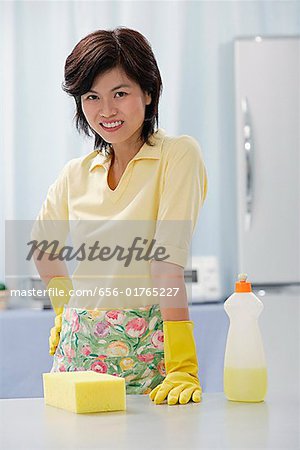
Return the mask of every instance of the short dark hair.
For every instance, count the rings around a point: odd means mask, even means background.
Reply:
[[[151,103],[146,106],[144,122],[141,135],[142,140],[150,145],[149,138],[155,131],[155,124],[158,128],[158,108],[159,100],[162,90],[162,82],[159,69],[150,44],[146,38],[138,31],[124,27],[119,27],[112,30],[98,30],[88,35],[78,42],[66,60],[62,89],[76,100],[76,113],[74,117],[77,130],[89,136],[91,131],[95,138],[94,145],[95,149],[108,143],[90,127],[84,115],[81,105],[81,96],[90,90],[96,76],[116,67],[122,68],[128,77],[140,85],[141,89],[151,95]]]

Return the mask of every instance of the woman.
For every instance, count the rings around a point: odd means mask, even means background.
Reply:
[[[121,256],[104,267],[102,258],[88,258],[76,268],[71,281],[64,261],[49,259],[49,249],[45,249],[41,260],[34,254],[37,268],[46,285],[57,316],[50,337],[50,354],[54,354],[53,370],[92,370],[125,377],[127,394],[148,394],[157,405],[167,400],[168,404],[200,402],[202,392],[198,377],[198,366],[193,331],[193,322],[189,320],[188,304],[184,279],[184,268],[186,264],[192,235],[207,189],[206,172],[198,143],[189,136],[171,137],[158,127],[158,105],[162,87],[161,76],[149,42],[139,32],[123,27],[112,30],[100,30],[88,35],[77,44],[66,60],[63,89],[76,100],[76,128],[85,134],[94,136],[94,150],[85,157],[71,160],[51,187],[37,220],[38,226],[33,234],[38,242],[45,237],[46,223],[63,223],[60,233],[63,242],[70,223],[87,227],[80,233],[90,242],[88,237],[95,236],[95,230],[91,231],[89,225],[104,221],[104,226],[96,228],[102,240],[113,245],[122,237],[125,249],[131,238],[135,235],[135,243],[144,237],[143,243],[151,243],[151,257],[132,259],[126,269]],[[93,286],[98,294],[92,299],[78,297],[78,291]],[[97,290],[104,282],[106,289],[118,286],[117,296],[105,295]],[[134,248],[135,255],[141,255],[142,249]],[[64,297],[57,295],[58,289],[64,293]],[[147,224],[141,232],[140,224]],[[142,294],[137,295],[136,285]],[[172,295],[164,295],[167,289]],[[105,272],[108,266],[111,274]]]

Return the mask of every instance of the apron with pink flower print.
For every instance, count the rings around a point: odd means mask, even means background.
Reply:
[[[51,372],[64,371],[80,371],[91,370],[101,373],[105,373],[125,378],[126,394],[147,394],[155,387],[162,382],[165,377],[163,327],[163,322],[158,304],[132,309],[104,310],[100,309],[88,310],[65,306],[62,316],[62,326],[59,343],[54,356],[53,366]]]

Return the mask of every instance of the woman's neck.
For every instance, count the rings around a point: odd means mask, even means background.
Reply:
[[[139,151],[143,144],[143,142],[140,138],[137,142],[126,143],[114,144],[112,146],[112,160],[111,165],[120,170],[125,170],[126,167],[130,160],[134,158],[134,157]]]

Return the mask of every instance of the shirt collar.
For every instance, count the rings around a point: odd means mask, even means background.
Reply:
[[[160,159],[161,155],[161,149],[162,143],[166,133],[164,129],[160,128],[155,132],[149,138],[153,146],[146,143],[144,143],[136,155],[131,160],[150,159]],[[99,166],[103,166],[107,168],[109,167],[110,163],[111,156],[103,154],[94,150],[95,156],[92,160],[89,170],[91,172],[95,167]]]

